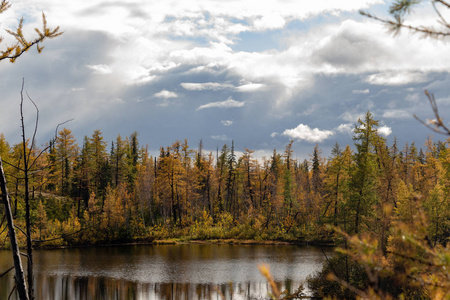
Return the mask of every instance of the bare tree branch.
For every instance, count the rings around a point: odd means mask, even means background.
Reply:
[[[437,133],[445,135],[450,135],[450,130],[449,128],[445,126],[441,117],[440,117],[438,108],[434,94],[430,94],[427,90],[425,90],[425,94],[427,97],[429,101],[433,111],[435,118],[434,120],[429,120],[427,123],[422,120],[416,115],[414,115],[415,119],[416,119],[425,126],[431,130]]]
[[[20,231],[27,237],[28,235],[24,232],[26,231],[22,230],[19,226],[15,225],[13,226]]]
[[[35,126],[34,130],[30,147],[30,149],[27,160],[30,161],[30,157],[33,150],[35,146],[35,140],[38,127],[39,119],[39,110],[37,105],[36,104],[26,92],[28,98],[34,106],[36,110],[36,115]]]
[[[23,169],[19,167],[12,164],[5,160],[3,160],[3,164],[4,163],[20,171],[24,171]]]
[[[8,273],[15,268],[14,267],[13,265],[12,267],[11,267],[2,273],[0,274],[0,278],[7,274]]]
[[[74,120],[74,118],[73,118],[71,119],[70,119],[58,124],[55,130],[55,140],[56,140],[58,132],[58,130],[59,126],[63,125],[69,122]]]
[[[439,38],[446,37],[450,36],[450,32],[442,31],[436,29],[432,27],[420,26],[414,26],[402,23],[404,22],[400,15],[395,17],[395,21],[380,18],[376,16],[365,11],[361,10],[360,14],[380,22],[388,26],[390,31],[394,33],[395,35],[399,33],[402,28],[404,28],[416,33],[420,33],[427,37],[432,37]]]
[[[10,300],[12,296],[14,291],[17,287],[17,285],[14,285],[14,286],[11,291],[8,297],[8,300]]]

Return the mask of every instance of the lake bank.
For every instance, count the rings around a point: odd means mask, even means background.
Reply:
[[[51,245],[35,246],[34,249],[40,249],[44,250],[59,249],[82,248],[99,247],[131,246],[138,245],[171,245],[194,244],[236,245],[282,245],[286,246],[290,245],[299,246],[309,246],[329,248],[333,248],[337,245],[332,241],[291,241],[269,240],[237,239],[216,239],[202,240],[192,239],[185,237],[180,238],[163,239],[147,240],[142,240],[95,244],[75,245]],[[9,248],[1,247],[0,250],[9,250]]]

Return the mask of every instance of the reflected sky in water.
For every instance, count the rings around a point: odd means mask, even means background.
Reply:
[[[222,299],[221,294],[227,299],[263,299],[267,297],[269,286],[258,270],[258,265],[265,264],[269,265],[274,280],[284,289],[294,292],[305,279],[316,271],[320,270],[325,259],[323,252],[317,248],[309,247],[262,245],[221,245],[184,244],[180,245],[148,245],[49,250],[36,251],[34,256],[36,277],[35,288],[37,299]],[[0,299],[6,299],[13,285],[12,273],[8,277],[0,280]],[[2,251],[0,255],[0,268],[5,269],[11,265],[10,252]]]

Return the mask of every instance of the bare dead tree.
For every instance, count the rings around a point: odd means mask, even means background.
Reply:
[[[35,138],[37,130],[39,118],[39,112],[38,108],[32,99],[28,97],[35,107],[37,112],[36,121],[34,132],[29,151],[27,154],[26,140],[24,120],[23,113],[23,105],[24,99],[23,95],[24,83],[24,78],[22,81],[22,86],[20,94],[21,95],[20,110],[21,119],[22,137],[23,160],[24,162],[24,177],[25,189],[24,193],[25,205],[26,232],[27,248],[27,270],[28,292],[29,299],[31,300],[34,298],[33,283],[33,259],[31,233],[30,201],[29,196],[29,170],[28,166],[29,160],[35,144]]]
[[[10,197],[7,188],[7,184],[2,162],[1,155],[0,157],[0,186],[2,194],[2,201],[5,207],[5,213],[7,221],[8,230],[13,258],[15,271],[15,280],[16,286],[19,296],[20,300],[28,300],[28,294],[27,287],[25,283],[25,278],[20,257],[20,251],[18,246],[17,239],[14,222],[12,214]]]
[[[33,280],[33,246],[31,220],[30,194],[29,187],[30,184],[29,175],[34,172],[33,168],[38,160],[49,148],[49,146],[38,152],[36,156],[32,159],[32,154],[36,152],[36,135],[39,123],[39,110],[37,105],[28,94],[26,94],[28,99],[33,105],[36,111],[36,116],[34,130],[29,148],[27,150],[27,139],[25,131],[24,112],[24,80],[23,78],[20,94],[20,110],[22,137],[23,167],[13,165],[6,162],[24,175],[20,178],[16,176],[17,180],[24,180],[25,219],[26,223],[26,229],[24,230],[14,225],[12,213],[10,196],[7,190],[6,183],[6,177],[3,169],[2,160],[0,156],[1,178],[0,184],[2,189],[2,199],[6,209],[6,218],[14,259],[14,267],[3,273],[0,277],[12,270],[14,268],[16,269],[16,285],[13,290],[17,288],[20,299],[34,299]],[[26,254],[20,253],[16,235],[15,228],[25,235],[27,243],[26,244],[27,249]],[[27,275],[26,282],[20,258],[21,254],[27,257]],[[71,119],[57,125],[54,139],[56,139],[58,127],[72,120]]]

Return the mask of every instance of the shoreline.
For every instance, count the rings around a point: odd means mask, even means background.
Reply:
[[[219,239],[201,240],[178,238],[172,239],[156,239],[152,241],[136,241],[99,244],[79,245],[70,245],[34,247],[33,250],[45,250],[68,249],[83,248],[106,247],[128,246],[147,245],[186,245],[190,244],[195,245],[210,245],[214,244],[219,245],[261,245],[284,246],[292,245],[295,246],[309,246],[331,248],[335,247],[337,245],[331,241],[288,241],[268,240],[238,239]],[[11,249],[1,248],[0,250],[9,250]]]
[[[138,241],[122,242],[99,244],[73,245],[45,246],[37,247],[38,246],[33,247],[33,250],[47,250],[68,249],[83,248],[106,247],[128,246],[147,245],[186,245],[190,244],[195,245],[209,245],[213,244],[220,245],[260,245],[283,246],[293,245],[294,246],[309,246],[331,248],[337,245],[331,241],[290,241],[268,240],[238,239],[218,239],[202,240],[178,238],[174,238],[172,239],[157,239],[150,241]],[[0,251],[5,250],[10,252],[10,249],[1,247]]]

